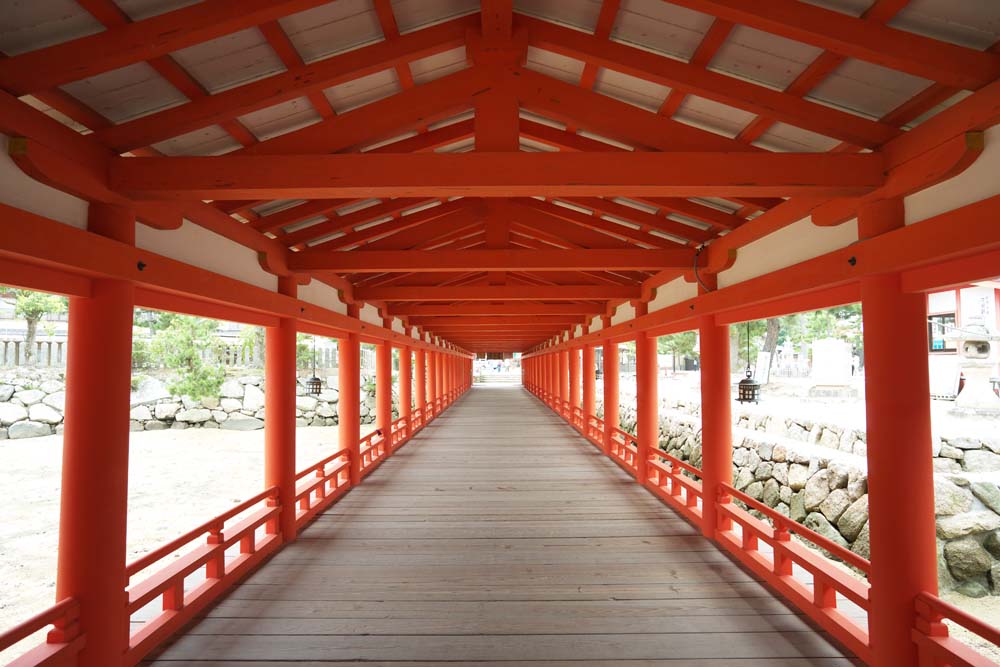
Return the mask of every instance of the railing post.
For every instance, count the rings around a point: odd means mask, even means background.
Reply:
[[[595,395],[596,368],[595,353],[595,348],[591,345],[585,345],[582,350],[582,364],[581,373],[582,395],[582,406],[586,425],[590,416],[595,415],[595,408],[596,404]]]
[[[870,635],[872,639],[873,667],[917,664],[917,649],[910,636],[914,623],[914,601],[919,592],[937,593],[935,517],[927,346],[926,299],[924,294],[903,292],[899,273],[861,278],[865,359],[865,389],[868,443],[867,449],[870,521],[871,585]],[[859,229],[883,230],[903,226],[903,201],[889,200],[860,210]]]
[[[569,351],[569,400],[572,407],[580,407],[581,394],[580,371],[580,348],[574,348]]]
[[[408,346],[402,346],[399,350],[399,413],[404,422],[406,430],[405,434],[408,439],[412,435],[412,376],[411,372],[412,354],[412,348]]]
[[[56,585],[56,600],[72,597],[80,601],[80,629],[87,634],[86,644],[77,658],[79,667],[118,667],[123,665],[129,641],[126,583],[126,551],[131,357],[134,287],[127,281],[94,279],[90,297],[70,297],[67,380]],[[134,213],[128,209],[93,202],[88,211],[88,230],[126,244],[134,243]]]
[[[604,450],[606,454],[611,454],[613,445],[612,438],[614,430],[618,428],[620,423],[619,414],[619,363],[617,345],[608,339],[603,345],[603,372],[604,422],[605,429],[604,434]],[[610,318],[604,318],[605,328],[610,327]]]
[[[381,433],[386,451],[391,450],[392,396],[392,365],[391,361],[392,347],[388,341],[383,341],[376,346],[376,429]],[[383,326],[392,324],[384,319]]]
[[[361,480],[360,431],[360,340],[357,333],[348,333],[338,341],[338,382],[339,390],[338,413],[338,441],[340,447],[350,449],[350,482],[352,486],[359,484]],[[348,315],[354,317],[358,316],[358,306],[348,305]]]
[[[293,318],[281,318],[276,326],[267,328],[265,334],[265,468],[264,475],[265,487],[277,486],[279,490],[277,500],[280,506],[278,525],[284,543],[296,540],[295,468],[296,384],[296,324]],[[286,296],[296,297],[297,288],[293,277],[279,277],[279,291]]]
[[[702,439],[702,531],[705,536],[714,540],[718,529],[728,527],[720,524],[718,509],[721,484],[732,482],[732,437],[731,414],[730,339],[728,325],[718,325],[713,316],[706,316],[700,319],[699,328],[701,371]]]
[[[641,331],[636,340],[637,430],[637,453],[636,467],[637,481],[644,486],[648,479],[648,465],[650,453],[658,449],[659,431],[656,340]],[[641,304],[641,311],[637,308],[636,316],[644,315],[646,311],[646,304]]]
[[[426,401],[427,393],[426,362],[426,351],[422,348],[418,348],[415,352],[414,372],[415,376],[415,401],[417,408],[421,411],[420,415],[421,427],[426,423],[427,419]]]

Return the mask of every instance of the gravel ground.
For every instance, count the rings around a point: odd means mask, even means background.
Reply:
[[[129,562],[259,492],[263,487],[263,430],[246,432],[203,429],[191,429],[131,433],[130,444],[129,514],[126,557]],[[53,605],[57,545],[62,436],[0,441],[0,487],[5,493],[0,507],[0,630],[4,630]],[[310,427],[297,429],[297,470],[305,467],[337,450],[337,427]],[[14,650],[0,653],[0,664],[5,664],[16,655]],[[362,435],[372,427],[362,426]]]

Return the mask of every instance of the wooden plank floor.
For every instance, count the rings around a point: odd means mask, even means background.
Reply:
[[[160,667],[281,667],[334,667],[363,661],[376,666],[471,665],[661,665],[703,667],[845,667],[856,663],[675,514],[634,483],[631,478],[520,387],[495,385],[475,388],[302,533],[298,541],[283,550],[148,664]]]

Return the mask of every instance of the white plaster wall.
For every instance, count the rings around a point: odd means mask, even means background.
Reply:
[[[88,205],[86,201],[36,181],[25,174],[8,155],[8,137],[0,133],[0,202],[80,229],[86,229]]]
[[[359,319],[364,322],[380,326],[383,324],[377,308],[369,304],[364,304],[362,308],[359,311]]]
[[[404,334],[406,333],[401,321],[397,318],[393,318],[391,322],[391,326],[392,330],[399,333]]]
[[[697,296],[697,286],[693,283],[689,283],[683,278],[678,278],[656,289],[656,296],[649,304],[649,311],[653,312]]]
[[[347,306],[340,300],[337,289],[316,280],[312,280],[309,284],[298,286],[298,298],[303,301],[343,314],[347,313]]]
[[[628,301],[619,306],[611,320],[612,325],[615,325],[634,319],[635,315],[635,309]]]
[[[811,218],[805,218],[738,250],[736,261],[731,269],[719,273],[718,284],[720,288],[736,284],[847,246],[857,241],[857,221],[853,220],[834,227],[818,227],[813,224]]]
[[[591,319],[590,327],[590,331],[593,332],[597,331],[603,328],[603,321],[600,316],[596,316]]]
[[[272,291],[277,290],[277,278],[263,270],[258,263],[257,252],[207,230],[184,219],[181,228],[173,230],[157,230],[141,224],[136,225],[136,246],[164,256],[208,270]]]
[[[995,126],[985,132],[985,147],[983,152],[974,164],[961,174],[949,180],[905,198],[906,208],[906,224],[913,224],[929,218],[984,199],[1000,193],[1000,126]]]

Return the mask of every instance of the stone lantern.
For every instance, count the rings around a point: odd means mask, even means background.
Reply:
[[[1000,415],[1000,399],[994,391],[995,371],[1000,354],[1000,335],[981,324],[970,324],[957,331],[959,362],[959,368],[965,380],[963,388],[955,400],[955,410],[962,412],[970,412],[978,414],[993,414]]]

